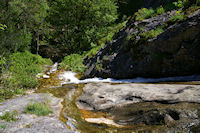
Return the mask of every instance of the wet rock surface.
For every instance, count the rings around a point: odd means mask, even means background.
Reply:
[[[0,132],[11,133],[42,133],[46,132],[51,133],[57,132],[62,133],[72,133],[65,125],[64,123],[59,120],[60,111],[62,107],[61,103],[62,99],[51,96],[53,95],[48,94],[44,94],[40,93],[42,94],[29,94],[31,95],[16,98],[0,103],[0,110],[1,114],[3,114],[8,111],[11,112],[16,111],[17,113],[17,121],[15,122],[6,122],[2,120],[0,120],[0,125],[6,125],[4,129],[0,128]],[[54,113],[47,116],[41,116],[39,117],[35,115],[29,114],[23,114],[24,110],[27,105],[28,104],[36,102],[44,102],[48,99],[50,107],[53,112]]]
[[[192,85],[158,84],[118,84],[112,85],[108,83],[91,83],[84,86],[82,95],[78,98],[76,103],[79,109],[83,109],[95,111],[101,111],[105,112],[110,113],[115,124],[115,125],[132,126],[139,126],[143,125],[156,126],[154,125],[165,126],[157,130],[166,132],[169,131],[174,132],[181,131],[191,132],[190,129],[193,126],[198,124],[200,120],[199,116],[200,114],[200,94],[200,86],[196,85]],[[94,120],[98,123],[99,121],[98,119],[92,119],[94,124]]]
[[[103,110],[108,109],[114,106],[118,106],[132,103],[147,102],[155,102],[167,104],[168,103],[190,102],[193,103],[200,103],[200,86],[198,85],[191,85],[159,84],[133,84],[135,83],[129,84],[120,84],[112,85],[108,83],[91,83],[84,86],[82,96],[79,97],[77,103],[78,104],[80,108],[94,110]]]

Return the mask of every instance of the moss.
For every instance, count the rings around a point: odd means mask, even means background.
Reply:
[[[41,102],[37,102],[35,103],[31,103],[27,105],[24,111],[24,113],[28,113],[37,115],[38,116],[45,116],[51,114],[49,113],[53,113],[53,112],[50,108],[48,103],[47,102],[39,103]]]

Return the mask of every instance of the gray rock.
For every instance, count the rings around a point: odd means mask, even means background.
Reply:
[[[18,117],[17,115],[18,120],[15,122],[6,122],[2,120],[0,120],[0,125],[6,125],[6,130],[0,129],[0,132],[11,133],[57,133],[55,132],[64,133],[72,133],[65,125],[64,123],[59,120],[59,117],[60,111],[62,107],[61,103],[62,99],[51,96],[53,95],[47,94],[29,94],[31,95],[16,98],[0,103],[0,110],[1,114],[3,114],[7,111],[11,112],[13,111],[17,111],[18,113]],[[29,114],[24,114],[23,112],[27,104],[37,102],[46,102],[44,101],[49,101],[50,108],[51,108],[53,112],[54,113],[47,116],[41,116],[39,117],[35,115]]]
[[[77,101],[77,105],[82,109],[97,110],[103,110],[118,106],[122,106],[127,104],[143,102],[149,102],[170,103],[188,102],[195,103],[200,103],[200,86],[196,85],[190,85],[158,84],[122,84],[112,85],[108,83],[97,83],[95,84],[91,83],[84,86],[82,96],[79,97]]]
[[[171,16],[173,16],[176,11],[172,11],[155,17],[138,22],[134,21],[134,18],[128,22],[127,26],[119,32],[114,36],[112,41],[108,43],[102,48],[98,52],[93,58],[89,59],[86,56],[84,63],[88,68],[84,74],[84,78],[96,77],[121,79],[123,78],[146,77],[163,77],[182,76],[187,75],[200,74],[200,55],[199,53],[200,49],[199,45],[200,39],[200,9],[195,12],[190,14],[185,20],[178,22],[170,22],[168,21]],[[153,38],[146,40],[142,37],[142,33],[155,29],[160,26],[164,27],[164,32],[157,36]],[[127,38],[133,36],[133,38],[127,40]],[[169,25],[165,26],[166,22]]]

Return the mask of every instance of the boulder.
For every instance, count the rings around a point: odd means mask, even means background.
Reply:
[[[192,13],[184,20],[177,22],[170,23],[169,18],[177,12],[174,10],[157,16],[153,18],[147,19],[140,22],[134,21],[133,19],[128,22],[127,26],[114,36],[112,41],[108,43],[102,48],[98,52],[94,57],[89,59],[85,57],[84,63],[88,68],[84,74],[84,78],[94,77],[111,78],[121,79],[124,78],[145,77],[167,77],[200,74],[200,44],[199,46],[200,38],[200,9]],[[164,26],[164,32],[153,38],[144,39],[143,34],[155,29]]]
[[[183,102],[196,103],[200,103],[200,86],[198,85],[187,85],[165,84],[136,84],[132,83],[128,84],[120,84],[112,85],[108,83],[91,83],[84,86],[82,96],[79,97],[77,101],[77,105],[82,109],[93,110],[107,110],[113,107],[136,103],[145,102],[156,102],[166,104],[178,103]]]

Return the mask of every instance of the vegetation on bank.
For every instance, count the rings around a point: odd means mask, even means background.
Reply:
[[[24,52],[19,52],[9,55],[9,57],[1,57],[0,63],[1,67],[1,76],[0,83],[1,81],[0,96],[0,101],[12,97],[13,95],[20,94],[24,94],[26,89],[29,88],[35,88],[38,84],[38,82],[36,78],[37,73],[40,73],[42,70],[42,66],[45,64],[52,64],[51,60],[47,59],[44,59],[38,55],[31,54],[30,52],[26,51]]]

